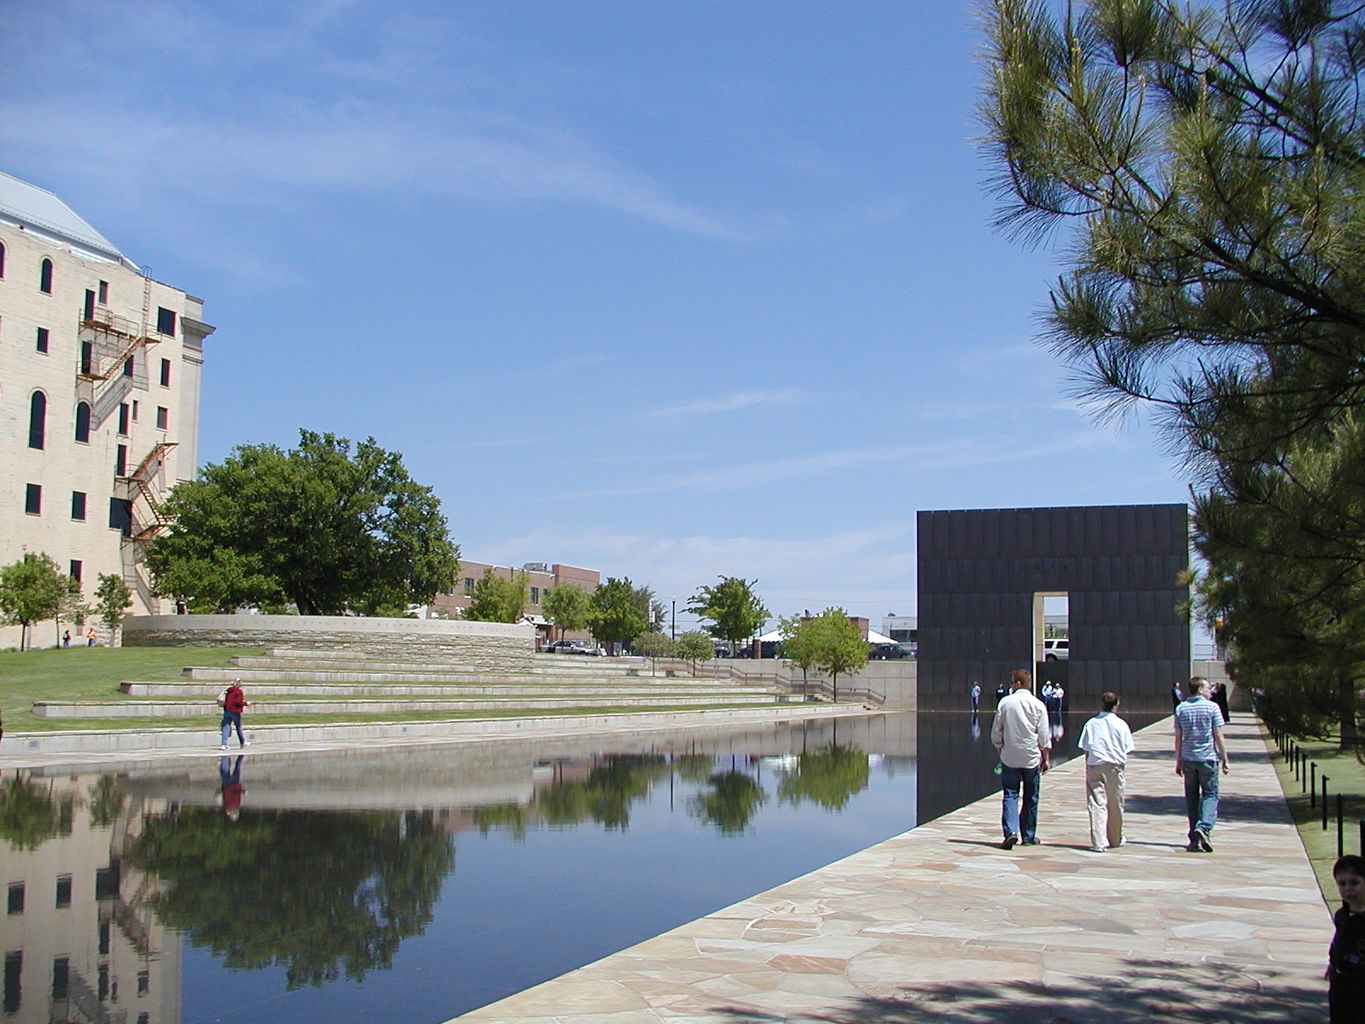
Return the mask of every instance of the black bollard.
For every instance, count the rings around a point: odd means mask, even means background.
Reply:
[[[1322,785],[1322,830],[1328,829],[1328,785],[1329,777],[1324,774],[1321,779]]]

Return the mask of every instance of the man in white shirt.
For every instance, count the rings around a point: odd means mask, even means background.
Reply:
[[[1026,845],[1038,845],[1036,830],[1041,774],[1048,770],[1051,744],[1047,708],[1032,694],[1032,676],[1028,670],[1016,669],[1011,676],[1012,692],[999,702],[991,734],[1001,762],[1003,848],[1008,850],[1021,841]]]
[[[1084,724],[1078,746],[1087,753],[1085,774],[1091,845],[1091,852],[1100,852],[1123,845],[1124,773],[1128,754],[1135,748],[1130,728],[1115,712],[1121,700],[1114,692],[1104,692],[1101,697],[1103,710]]]

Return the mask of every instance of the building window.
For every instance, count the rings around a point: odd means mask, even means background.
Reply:
[[[0,278],[4,278],[4,270],[6,250],[4,245],[0,242]]]
[[[171,360],[163,358],[160,363],[160,385],[164,387],[169,387],[171,383]]]
[[[82,582],[83,564],[81,560],[70,560],[69,565],[69,576],[78,583]]]
[[[156,412],[156,427],[160,430],[168,430],[169,412],[167,408],[158,406]]]
[[[111,498],[109,504],[109,517],[108,524],[110,529],[118,529],[126,536],[131,533],[131,502],[127,499]]]
[[[36,331],[36,351],[46,354],[49,350],[49,330],[40,326]]]
[[[89,443],[91,426],[91,406],[85,402],[80,402],[76,405],[74,438],[78,443]]]
[[[25,884],[21,882],[8,884],[7,913],[11,915],[17,915],[24,913],[25,897]]]
[[[162,307],[158,307],[157,318],[157,329],[158,333],[169,336],[174,336],[176,329],[176,315],[174,311]]]
[[[129,432],[130,412],[130,406],[126,403],[121,403],[119,407],[117,433],[122,436],[127,436]]]
[[[98,301],[100,305],[108,305],[109,287],[108,282],[101,280],[98,285]]]
[[[86,289],[85,294],[83,312],[83,319],[91,322],[94,318],[94,311],[96,298],[94,290]]]
[[[116,448],[116,455],[115,476],[124,478],[127,474],[127,464],[128,446],[125,444],[119,444]]]
[[[70,907],[72,899],[72,875],[66,874],[57,876],[55,891],[55,907],[60,909]]]
[[[69,984],[69,960],[65,957],[53,959],[52,978],[52,990],[51,995],[53,1000],[64,1000],[68,998]]]
[[[111,948],[111,937],[112,933],[110,921],[106,920],[98,923],[98,955],[109,955]]]
[[[134,357],[130,355],[125,361],[123,368],[123,376],[128,377],[133,377],[135,372]]]
[[[10,951],[5,954],[3,985],[3,1000],[0,1007],[7,1014],[18,1013],[21,1003],[22,951]]]
[[[131,418],[133,422],[139,422],[139,404],[138,400],[133,400],[131,404]]]
[[[53,281],[53,264],[50,259],[45,258],[41,261],[40,268],[40,291],[47,294],[51,294]]]
[[[137,994],[141,996],[149,993],[150,989],[150,972],[147,970],[140,970],[137,976]]]
[[[150,1013],[146,1011],[139,1013],[137,1020],[137,1024],[150,1024]]]
[[[537,605],[540,603],[540,591],[538,587],[530,587],[530,604]]]
[[[86,521],[87,496],[86,492],[73,491],[71,502],[71,519],[78,521]]]
[[[30,408],[28,447],[40,450],[45,448],[46,396],[40,391],[35,391],[31,397]]]
[[[475,583],[474,578],[464,578],[463,583],[463,588],[465,596],[473,596]]]
[[[42,490],[41,485],[29,483],[26,487],[25,512],[28,514],[37,516],[41,514],[41,500]]]
[[[93,359],[93,342],[81,342],[80,347],[80,362],[79,373],[86,376],[92,375]]]
[[[97,985],[96,992],[97,998],[101,1003],[108,999],[109,993],[109,965],[105,963],[98,965],[97,973]]]
[[[119,892],[121,869],[118,861],[114,861],[109,867],[95,870],[95,900],[105,900],[117,898]]]

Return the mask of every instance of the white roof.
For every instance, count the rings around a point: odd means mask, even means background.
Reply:
[[[889,637],[873,629],[869,628],[867,636],[867,641],[872,644],[890,644],[896,642]],[[774,630],[755,638],[761,642],[776,642],[782,639],[780,630]]]
[[[0,221],[8,222],[58,243],[67,245],[82,254],[119,263],[137,269],[112,243],[54,194],[0,171]]]

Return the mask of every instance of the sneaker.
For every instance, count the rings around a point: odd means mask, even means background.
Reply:
[[[1005,850],[1011,850],[1019,841],[1019,836],[1016,834],[1012,834],[1005,837],[1002,845]]]
[[[1040,845],[1040,840],[1034,836],[1030,838],[1026,838],[1022,840],[1024,845]]]
[[[1098,846],[1093,846],[1089,848],[1089,852],[1096,853],[1102,853],[1107,852],[1108,847]]]
[[[1187,852],[1199,853],[1204,851],[1197,841],[1191,841],[1186,848]]]
[[[1202,852],[1212,852],[1213,849],[1207,832],[1198,828],[1194,830],[1192,842],[1197,843]]]
[[[220,744],[219,749],[224,751],[228,749],[228,746],[225,744]]]
[[[244,748],[251,745],[250,741],[243,741],[240,746]]]

